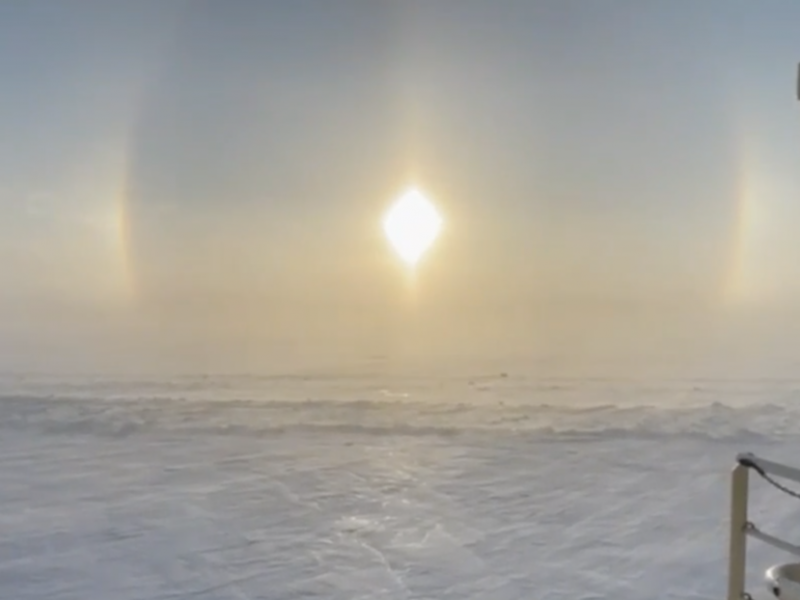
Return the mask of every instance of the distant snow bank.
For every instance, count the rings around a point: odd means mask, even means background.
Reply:
[[[621,380],[524,380],[506,376],[383,380],[380,384],[368,378],[286,376],[271,378],[192,379],[161,382],[100,380],[68,382],[63,381],[21,380],[0,382],[0,429],[32,428],[53,433],[90,433],[115,436],[183,431],[224,435],[261,436],[291,430],[323,430],[382,434],[447,435],[500,431],[520,435],[537,435],[543,439],[584,440],[685,436],[705,440],[733,440],[744,442],[800,436],[800,383],[789,380],[740,381],[680,380],[651,381]]]

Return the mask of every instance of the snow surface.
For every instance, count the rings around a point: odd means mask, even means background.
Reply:
[[[326,373],[255,377],[191,377],[166,379],[3,377],[0,386],[0,598],[103,600],[299,598],[352,599],[564,599],[723,598],[725,593],[729,473],[737,452],[751,450],[768,457],[800,464],[800,380],[530,379],[513,374],[389,376],[366,372],[344,376]],[[800,504],[755,479],[752,515],[758,524],[790,538]],[[752,541],[750,549],[750,591],[763,598],[763,569],[788,557]]]

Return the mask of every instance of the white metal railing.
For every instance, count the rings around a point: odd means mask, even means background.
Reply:
[[[758,529],[748,518],[749,472],[753,470],[781,489],[785,489],[772,480],[772,476],[800,482],[800,470],[789,466],[758,457],[750,453],[737,455],[737,464],[733,470],[731,480],[731,506],[728,586],[727,600],[748,600],[752,598],[746,591],[746,561],[747,537],[752,537],[784,551],[800,556],[800,546],[792,544]],[[777,594],[777,590],[772,591]]]

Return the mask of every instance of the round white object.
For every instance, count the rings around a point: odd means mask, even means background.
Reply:
[[[788,564],[776,565],[768,569],[765,574],[765,580],[769,590],[774,596],[783,600],[800,600],[800,563],[786,563]]]

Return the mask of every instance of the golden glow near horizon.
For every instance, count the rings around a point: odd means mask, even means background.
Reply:
[[[412,188],[404,193],[394,204],[384,218],[383,227],[387,239],[400,258],[409,266],[414,267],[439,235],[442,224],[442,219],[433,205],[420,191]]]

